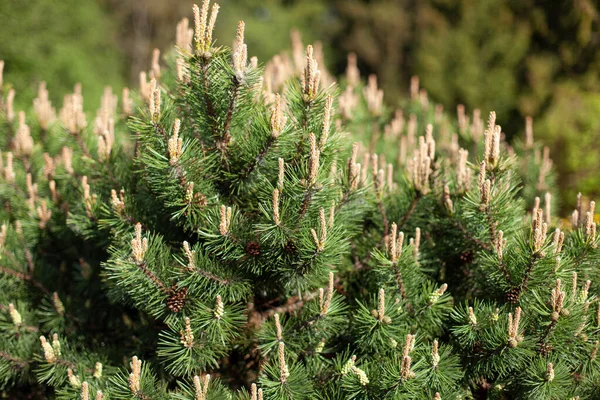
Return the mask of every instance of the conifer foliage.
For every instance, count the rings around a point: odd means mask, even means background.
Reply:
[[[596,398],[600,392],[600,365],[596,359],[600,334],[600,311],[597,299],[599,254],[593,202],[586,206],[580,197],[569,228],[555,216],[552,198],[554,178],[548,151],[535,144],[530,120],[525,140],[509,147],[493,112],[485,124],[477,109],[471,118],[459,107],[456,121],[430,103],[415,77],[411,83],[411,99],[398,110],[387,109],[374,75],[363,84],[353,55],[339,86],[324,68],[320,45],[304,47],[294,35],[292,58],[283,53],[264,65],[249,57],[241,21],[232,48],[217,45],[212,35],[220,6],[207,1],[194,8],[193,29],[186,18],[177,26],[176,49],[162,57],[156,49],[149,73],[141,72],[139,93],[125,89],[120,100],[107,88],[95,120],[86,117],[80,85],[68,96],[57,114],[43,83],[29,113],[13,111],[14,89],[2,92],[0,251],[0,383],[8,393],[31,391],[59,399],[245,399],[258,400],[335,399]]]

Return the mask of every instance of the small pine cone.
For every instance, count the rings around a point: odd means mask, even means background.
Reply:
[[[519,288],[511,288],[506,294],[507,301],[512,304],[516,304],[518,301],[520,296],[520,292]]]
[[[493,388],[493,384],[489,382],[487,382],[485,378],[481,377],[480,385],[483,390],[487,392],[488,392]]]
[[[201,193],[197,192],[198,193],[194,193],[193,197],[193,201],[195,205],[202,207],[205,207],[208,203],[206,196]]]
[[[570,311],[568,309],[564,308],[560,311],[560,315],[564,317],[568,317],[570,315]]]
[[[553,350],[551,346],[545,343],[542,343],[538,344],[538,352],[544,357],[549,355]]]
[[[295,244],[292,240],[288,240],[284,247],[284,250],[287,254],[292,255],[296,255],[298,251],[298,250]]]
[[[251,256],[255,257],[260,255],[261,253],[261,248],[259,243],[254,241],[250,241],[246,246],[245,249],[246,253],[250,256]]]
[[[475,354],[484,352],[483,351],[483,347],[481,342],[479,341],[475,341],[473,345],[473,351]]]
[[[186,287],[179,289],[174,285],[170,288],[170,297],[166,300],[168,308],[173,312],[178,313],[183,309],[187,295],[188,291]]]
[[[473,255],[472,251],[468,250],[460,254],[460,260],[465,264],[470,264],[473,260]]]

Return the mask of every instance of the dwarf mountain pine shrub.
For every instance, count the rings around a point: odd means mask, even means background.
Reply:
[[[374,75],[364,84],[352,55],[339,85],[324,68],[320,46],[303,46],[296,36],[291,57],[282,54],[263,65],[249,57],[241,21],[233,48],[216,45],[212,33],[219,7],[206,1],[194,10],[193,30],[186,18],[177,26],[176,49],[162,57],[156,50],[149,73],[141,72],[139,91],[124,90],[120,99],[108,88],[95,118],[85,115],[81,86],[65,97],[57,114],[43,83],[29,113],[13,110],[14,90],[2,94],[1,114],[0,215],[0,382],[7,394],[32,393],[59,399],[269,399],[466,399],[470,398],[593,399],[600,395],[598,276],[599,254],[593,203],[585,204],[581,197],[569,225],[556,216],[552,198],[554,179],[549,152],[534,142],[530,120],[525,140],[508,145],[493,112],[485,123],[477,110],[469,117],[461,106],[455,119],[430,102],[415,77],[411,83],[411,98],[396,111],[386,106]]]

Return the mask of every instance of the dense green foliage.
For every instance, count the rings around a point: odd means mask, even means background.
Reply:
[[[67,98],[56,118],[42,85],[31,113],[16,113],[3,87],[1,110],[0,222],[0,384],[7,393],[35,392],[56,399],[234,399],[238,400],[355,399],[594,399],[600,391],[600,366],[597,356],[600,333],[598,247],[593,204],[578,204],[569,229],[555,216],[555,177],[547,151],[529,133],[509,146],[493,112],[485,123],[479,111],[460,112],[457,121],[432,103],[413,79],[411,100],[397,110],[386,106],[374,75],[363,83],[352,56],[338,86],[320,63],[320,49],[296,44],[291,59],[281,55],[263,66],[249,56],[241,22],[233,48],[213,44],[213,17],[207,0],[197,12],[195,32],[183,20],[177,28],[176,48],[141,75],[139,93],[119,99],[107,88],[95,119],[83,115],[80,86]]]

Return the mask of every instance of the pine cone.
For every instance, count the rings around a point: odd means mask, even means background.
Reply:
[[[539,344],[538,345],[538,352],[544,357],[549,355],[553,350],[553,348],[549,345],[546,343],[541,343]]]
[[[188,289],[184,287],[178,290],[175,285],[170,288],[170,297],[166,300],[168,308],[175,313],[179,312],[183,309],[187,295]]]
[[[206,196],[200,193],[194,193],[193,200],[195,205],[199,206],[205,207],[208,203]]]
[[[518,301],[520,296],[520,292],[519,288],[513,288],[507,292],[506,295],[507,301],[512,304],[516,304]]]
[[[251,241],[246,245],[245,249],[246,253],[251,256],[259,256],[261,253],[261,248],[259,243],[254,241]]]
[[[473,252],[469,250],[468,251],[462,252],[459,256],[460,260],[465,264],[469,264],[473,262]]]
[[[297,254],[297,248],[295,244],[292,240],[288,240],[284,247],[285,252],[290,255],[294,255]]]

